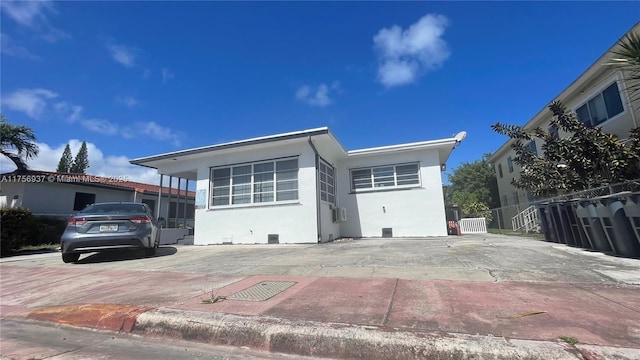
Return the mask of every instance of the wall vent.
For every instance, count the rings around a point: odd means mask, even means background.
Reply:
[[[393,233],[392,228],[382,228],[382,237],[385,238],[389,238],[393,237]]]
[[[279,244],[279,234],[268,234],[268,244]]]

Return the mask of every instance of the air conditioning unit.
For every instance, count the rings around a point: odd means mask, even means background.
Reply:
[[[342,207],[337,207],[332,209],[332,213],[333,221],[335,223],[347,222],[347,213],[346,208]]]

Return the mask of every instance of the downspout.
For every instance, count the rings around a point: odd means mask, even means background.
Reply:
[[[316,199],[317,229],[318,243],[322,243],[321,224],[321,213],[320,202],[319,185],[320,187],[319,180],[319,160],[320,156],[316,148],[311,139],[311,134],[308,137],[308,142],[312,149],[315,155],[315,168],[316,172],[315,174],[316,186],[315,193]]]

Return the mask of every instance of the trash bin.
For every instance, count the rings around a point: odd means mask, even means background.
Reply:
[[[635,240],[640,244],[640,193],[632,193],[628,195],[624,204],[624,209],[625,213],[629,220],[631,226],[633,230],[635,236]]]
[[[550,202],[549,206],[551,218],[551,222],[553,223],[553,229],[556,239],[558,243],[567,244],[567,238],[565,234],[564,224],[563,224],[560,212],[559,202]]]
[[[592,249],[593,247],[590,243],[587,237],[578,217],[576,213],[576,209],[578,205],[578,199],[568,200],[567,203],[568,219],[570,224],[570,228],[577,246],[588,249]]]
[[[597,198],[596,212],[601,222],[608,240],[616,254],[627,257],[640,257],[640,244],[636,241],[634,231],[624,210],[624,202],[630,193],[626,192]]]
[[[576,209],[576,214],[578,217],[583,228],[587,238],[593,249],[605,252],[613,251],[609,243],[603,229],[602,224],[596,212],[596,201],[589,199],[579,199],[577,208]]]
[[[563,243],[572,246],[576,246],[576,240],[572,231],[569,217],[570,213],[569,206],[566,201],[556,202],[556,207],[558,212],[559,222],[559,227],[564,235],[564,239]]]
[[[552,225],[549,214],[550,210],[549,209],[549,202],[542,203],[536,204],[538,210],[540,215],[541,226],[545,241],[552,242],[557,242]]]

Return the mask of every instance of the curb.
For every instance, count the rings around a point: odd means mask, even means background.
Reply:
[[[299,355],[346,359],[394,360],[419,359],[528,359],[567,360],[584,359],[577,348],[559,342],[506,339],[498,337],[443,333],[415,333],[381,330],[375,327],[365,327],[342,324],[332,324],[309,322],[294,322],[280,319],[263,317],[246,317],[226,314],[176,310],[165,308],[159,308],[139,315],[132,332],[144,335],[163,336],[221,345],[244,346],[273,352]]]
[[[409,332],[370,326],[302,321],[293,321],[269,317],[251,317],[228,314],[110,304],[81,304],[50,307],[8,316],[81,327],[159,337],[166,337],[212,344],[251,348],[276,353],[341,359],[395,360],[420,359],[492,359],[598,360],[614,359],[621,360],[640,360],[640,349],[623,348],[581,344],[573,346],[563,342],[511,339],[500,337],[439,332]]]

